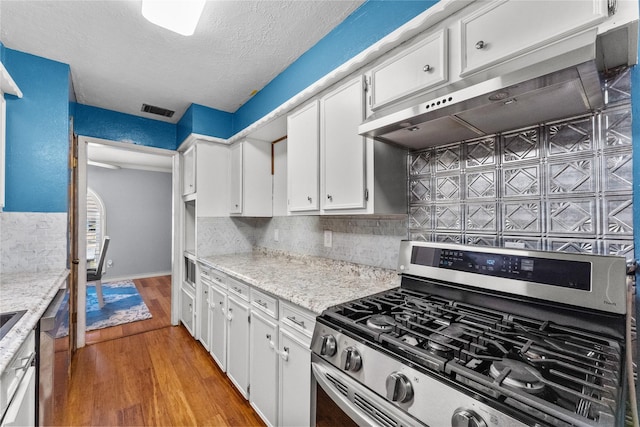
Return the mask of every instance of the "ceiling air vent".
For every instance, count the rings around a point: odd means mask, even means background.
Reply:
[[[159,107],[146,104],[142,104],[142,108],[141,111],[144,112],[148,113],[162,116],[167,117],[172,117],[174,113],[174,111],[167,109]]]

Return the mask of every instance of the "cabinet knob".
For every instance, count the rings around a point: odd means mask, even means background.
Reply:
[[[428,72],[432,71],[432,67],[431,66],[427,64],[428,65],[424,65],[423,70],[424,72]]]
[[[312,203],[312,199],[309,195],[307,198],[307,200],[310,202],[308,203]]]
[[[484,41],[480,40],[475,44],[475,48],[479,50],[484,48],[486,45]]]
[[[332,196],[328,194],[327,197],[328,200],[332,201]]]

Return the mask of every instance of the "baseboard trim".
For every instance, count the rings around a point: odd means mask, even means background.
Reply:
[[[102,282],[109,282],[129,280],[148,278],[152,277],[161,276],[171,275],[173,273],[170,271],[165,271],[161,272],[156,272],[144,273],[115,277],[111,277],[107,275],[103,275]]]

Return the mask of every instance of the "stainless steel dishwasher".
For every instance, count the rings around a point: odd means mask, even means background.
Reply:
[[[56,395],[66,387],[69,362],[69,336],[68,332],[69,318],[68,288],[65,283],[64,288],[60,289],[41,318],[39,325],[38,354],[37,363],[38,395],[37,425],[53,425]]]

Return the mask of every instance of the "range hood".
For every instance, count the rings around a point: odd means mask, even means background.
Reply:
[[[516,69],[503,68],[494,70],[494,77],[489,78],[485,75],[462,79],[423,97],[403,102],[393,107],[374,113],[358,128],[359,134],[406,147],[412,150],[475,138],[496,133],[583,114],[601,109],[604,103],[597,63],[596,38],[594,33],[589,42],[574,50]]]

